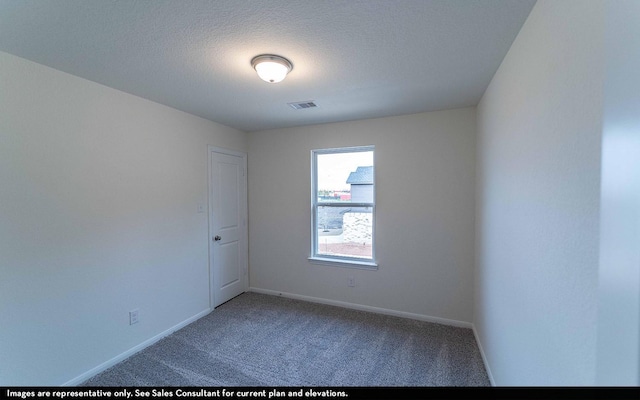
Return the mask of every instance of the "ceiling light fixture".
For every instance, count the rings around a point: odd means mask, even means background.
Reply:
[[[276,83],[282,81],[291,70],[293,67],[292,63],[288,60],[280,56],[267,54],[254,57],[251,62],[252,66],[256,71],[259,77],[263,80],[270,83]]]

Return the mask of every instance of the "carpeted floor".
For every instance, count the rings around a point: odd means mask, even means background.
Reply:
[[[490,386],[472,330],[312,303],[256,293],[245,293],[224,304],[206,316],[83,383],[84,386]]]

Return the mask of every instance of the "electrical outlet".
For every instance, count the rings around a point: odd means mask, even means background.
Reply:
[[[351,287],[355,287],[355,279],[353,277],[349,277],[348,280],[348,286]]]
[[[137,324],[139,321],[139,309],[134,309],[136,310],[131,310],[129,313],[130,325]]]

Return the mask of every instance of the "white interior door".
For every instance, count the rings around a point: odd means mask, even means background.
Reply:
[[[247,226],[246,222],[247,208],[246,171],[246,154],[210,147],[209,157],[210,161],[210,236],[211,302],[213,308],[246,291],[248,287],[247,260]]]

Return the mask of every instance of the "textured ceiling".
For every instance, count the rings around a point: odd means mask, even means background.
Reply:
[[[0,50],[245,131],[413,113],[476,105],[536,0],[197,0],[119,0],[0,0]],[[250,66],[250,59],[261,53],[274,53],[291,59],[294,69],[283,82],[273,85],[261,81]],[[287,102],[315,100],[318,108],[293,110]]]

